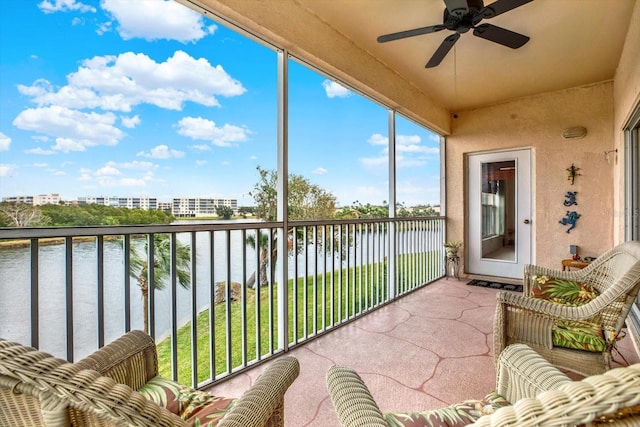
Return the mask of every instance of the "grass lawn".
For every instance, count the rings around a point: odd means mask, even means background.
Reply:
[[[257,359],[257,355],[268,356],[278,348],[278,300],[277,285],[246,290],[246,304],[241,303],[242,295],[238,295],[237,301],[217,303],[212,310],[206,309],[198,314],[196,326],[197,338],[197,381],[201,382],[212,378],[211,372],[218,376]],[[387,301],[388,296],[387,281],[387,261],[364,266],[338,270],[333,273],[313,275],[306,278],[290,279],[288,285],[289,343],[297,342],[324,330],[342,321]],[[400,290],[404,289],[417,271],[438,271],[441,261],[438,251],[429,253],[399,257],[396,282]],[[178,329],[177,340],[177,361],[178,381],[184,384],[192,384],[191,321]],[[168,337],[157,344],[160,375],[172,378],[171,355],[171,341]]]

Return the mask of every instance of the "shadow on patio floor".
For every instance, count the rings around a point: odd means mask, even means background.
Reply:
[[[300,375],[286,394],[285,401],[286,427],[312,426],[317,427],[340,426],[325,387],[325,373],[332,364],[339,364],[353,367],[364,379],[383,412],[439,408],[466,399],[483,397],[494,389],[495,373],[492,349],[492,326],[497,290],[466,286],[467,280],[458,281],[441,279],[356,321],[290,351],[300,362]],[[215,395],[239,396],[265,368],[264,364],[207,390]],[[640,362],[630,338],[621,341],[619,345],[621,352],[629,363]]]

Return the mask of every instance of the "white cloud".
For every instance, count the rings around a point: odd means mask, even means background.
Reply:
[[[121,117],[120,116],[122,125],[127,128],[134,128],[141,123],[141,120],[138,115],[136,115],[132,117],[128,117],[122,116]]]
[[[51,155],[56,154],[56,151],[52,150],[46,150],[39,147],[38,148],[30,149],[23,151],[27,154],[44,155]]]
[[[202,15],[172,0],[147,0],[143,1],[119,0],[101,0],[101,7],[113,16],[118,23],[117,31],[124,40],[135,38],[142,38],[149,41],[160,39],[176,40],[184,43],[197,41],[209,34],[213,34],[217,27],[213,25],[205,26],[205,21]]]
[[[225,160],[223,161],[221,161],[220,164],[222,166],[229,166],[230,164],[230,162]]]
[[[32,86],[17,85],[20,94],[32,97],[32,101],[39,106],[54,105],[77,109],[86,108],[130,112],[134,106],[145,103],[172,110],[182,110],[184,102],[192,102],[207,106],[220,106],[216,96],[232,97],[247,92],[241,83],[228,75],[220,65],[213,66],[204,58],[196,59],[182,51],[177,51],[164,62],[159,63],[142,53],[125,52],[117,56],[97,56],[83,61],[77,71],[67,75],[68,84],[56,90],[46,79],[37,79]]]
[[[154,147],[148,152],[139,152],[135,155],[139,156],[160,159],[180,158],[184,157],[185,153],[181,151],[177,150],[171,149],[166,145],[159,145]]]
[[[17,167],[15,164],[0,164],[0,177],[10,176]]]
[[[195,144],[197,145],[193,145],[189,146],[189,148],[195,151],[211,151],[212,149],[210,145],[202,144]]]
[[[417,135],[398,135],[396,138],[396,151],[400,152],[409,153],[439,154],[439,147],[431,147],[420,145],[422,143],[422,139]]]
[[[205,160],[196,160],[196,166],[205,166],[208,162]]]
[[[80,168],[78,180],[90,183],[83,188],[110,187],[139,187],[146,186],[148,182],[154,181],[159,182],[163,181],[154,177],[152,170],[159,168],[152,162],[143,161],[123,162],[108,161],[105,165],[94,171],[87,168]],[[137,171],[144,173],[138,176],[128,176],[122,170]],[[90,184],[94,182],[98,185]]]
[[[388,139],[387,137],[380,134],[373,134],[368,140],[367,142],[372,145],[384,145],[384,146],[388,145]]]
[[[66,12],[70,11],[89,12],[96,12],[96,10],[93,6],[87,5],[78,1],[74,0],[44,0],[38,4],[39,9],[45,13]]]
[[[112,165],[109,164],[99,169],[95,172],[95,176],[116,176],[121,174],[121,173],[117,168]]]
[[[106,33],[111,32],[113,26],[113,22],[105,22],[99,24],[97,29],[96,32],[98,35],[102,35]]]
[[[375,168],[384,167],[388,166],[388,156],[380,156],[378,157],[360,158],[359,160],[362,165],[368,168]]]
[[[0,151],[8,151],[10,148],[11,141],[12,141],[10,137],[1,132],[0,133]]]
[[[31,166],[38,168],[44,168],[48,167],[48,164],[46,163],[35,163]]]
[[[398,168],[424,166],[427,162],[426,155],[439,153],[439,147],[429,147],[421,144],[423,139],[418,135],[397,135],[395,148],[396,150],[396,164]],[[359,160],[362,165],[369,168],[375,168],[387,166],[389,149],[388,144],[388,138],[380,134],[374,134],[366,141],[371,145],[383,147],[378,157],[370,157],[360,158]]]
[[[13,122],[18,129],[34,131],[50,135],[56,138],[56,143],[52,149],[60,151],[84,151],[87,147],[101,145],[113,146],[117,144],[125,135],[122,131],[114,126],[117,117],[111,113],[87,113],[59,106],[49,106],[51,107],[31,108],[20,112]]]
[[[328,97],[331,98],[337,97],[342,98],[350,96],[352,92],[343,86],[336,82],[328,80],[323,80],[322,84]]]
[[[108,176],[98,178],[98,185],[102,187],[136,187],[134,186],[143,187],[147,185],[145,179],[139,178],[129,178],[115,179],[109,176]]]
[[[136,161],[121,163],[111,161],[106,164],[123,169],[138,170],[144,170],[148,171],[157,169],[159,166],[151,162],[145,161]]]
[[[201,117],[185,117],[178,122],[178,134],[189,137],[195,140],[206,140],[217,146],[224,147],[237,145],[233,143],[247,141],[247,135],[252,133],[248,128],[225,124],[221,127],[217,127],[215,122]]]
[[[318,168],[314,169],[312,173],[319,175],[323,175],[327,173],[328,171],[328,170],[322,167],[316,167]]]

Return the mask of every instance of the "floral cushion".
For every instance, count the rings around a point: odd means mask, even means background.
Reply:
[[[590,285],[568,280],[554,278],[542,275],[540,276],[533,276],[534,284],[531,288],[531,296],[537,298],[545,299],[560,304],[574,306],[580,306],[585,304],[596,298],[599,294],[598,290]]]
[[[531,289],[531,297],[545,299],[555,303],[570,306],[581,306],[595,299],[599,294],[598,290],[587,284],[542,275],[533,277],[534,283]],[[555,323],[552,329],[552,339],[554,346],[598,352],[604,351],[608,344],[600,324],[587,321],[560,321]]]
[[[197,427],[213,427],[217,425],[219,421],[235,403],[235,399],[214,396],[177,383],[161,376],[156,376],[149,381],[138,391],[148,399],[165,408],[171,412],[179,416],[186,421],[192,426]]]
[[[509,405],[509,402],[497,393],[493,392],[486,396],[483,400],[469,400],[440,409],[418,412],[388,413],[384,415],[387,422],[390,426],[397,427],[459,427],[468,425],[473,423],[482,416],[491,414],[501,407]]]

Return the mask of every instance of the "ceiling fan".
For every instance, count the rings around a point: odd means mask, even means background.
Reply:
[[[427,63],[425,68],[430,68],[438,66],[462,34],[473,28],[473,35],[515,49],[519,48],[529,41],[529,37],[491,24],[484,23],[480,24],[483,19],[489,19],[528,3],[534,0],[498,0],[485,7],[482,0],[444,0],[445,6],[443,24],[428,26],[379,36],[376,41],[383,43],[409,37],[436,32],[447,29],[456,32],[448,36],[444,40]]]

